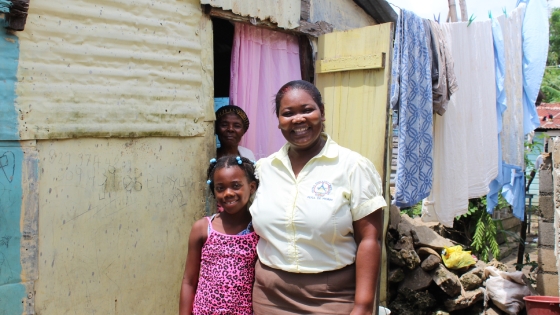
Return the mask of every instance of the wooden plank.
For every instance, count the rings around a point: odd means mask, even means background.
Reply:
[[[323,60],[318,60],[316,63],[316,73],[323,73],[343,71],[359,70],[376,69],[384,68],[385,53],[381,52],[383,53],[360,56],[343,57]]]
[[[389,185],[390,179],[392,140],[391,112],[389,108],[390,66],[390,59],[392,48],[392,24],[388,23],[342,32],[336,32],[320,36],[318,42],[317,61],[324,61],[328,68],[329,61],[342,69],[337,71],[325,71],[320,62],[316,62],[316,84],[324,98],[326,117],[326,132],[341,145],[358,152],[373,162],[383,181],[384,195],[389,205],[390,199]],[[381,264],[380,283],[378,297],[382,306],[387,304],[387,257],[385,244],[383,244]],[[381,63],[382,67],[372,68],[365,68],[341,67],[342,60],[350,60],[346,64],[354,63],[364,56],[377,56],[377,64]],[[389,210],[384,208],[384,233],[386,233],[389,216]]]

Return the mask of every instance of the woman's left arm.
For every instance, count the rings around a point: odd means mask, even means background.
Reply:
[[[363,218],[353,222],[354,236],[357,245],[356,264],[356,283],[355,304],[351,315],[372,314],[374,305],[379,276],[381,256],[381,250],[383,227],[383,208],[380,208]]]

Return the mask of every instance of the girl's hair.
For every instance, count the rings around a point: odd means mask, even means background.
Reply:
[[[279,116],[280,102],[287,92],[294,89],[298,89],[306,91],[312,98],[317,104],[321,110],[324,110],[324,106],[321,95],[319,91],[312,83],[302,80],[295,80],[287,83],[281,87],[275,97],[275,113],[277,117]]]
[[[259,184],[259,181],[255,175],[255,169],[254,162],[244,157],[230,155],[224,156],[218,159],[212,159],[208,168],[207,173],[208,184],[212,194],[215,196],[214,191],[214,175],[216,170],[224,168],[233,167],[238,167],[243,170],[246,176],[249,183],[256,182],[257,188]],[[238,162],[241,161],[241,164]]]

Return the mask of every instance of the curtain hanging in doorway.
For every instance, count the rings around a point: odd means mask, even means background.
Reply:
[[[241,145],[251,149],[257,159],[268,156],[281,148],[285,140],[278,128],[278,122],[274,110],[274,97],[280,87],[289,81],[301,79],[298,37],[293,35],[261,28],[246,24],[236,23],[232,53],[230,91],[230,103],[243,108],[247,113],[251,126],[241,141]]]

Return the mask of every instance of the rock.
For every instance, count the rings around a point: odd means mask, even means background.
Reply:
[[[388,276],[388,281],[393,283],[397,283],[402,281],[405,277],[404,271],[400,268],[396,268],[398,269],[391,270],[389,271]]]
[[[417,251],[418,255],[422,258],[428,257],[429,255],[433,255],[441,257],[439,253],[431,248],[427,247],[420,247]]]
[[[479,267],[474,267],[466,272],[465,274],[473,274],[482,279],[484,274],[484,273],[483,269],[477,268]]]
[[[467,308],[479,301],[481,301],[484,297],[485,292],[484,288],[479,288],[473,291],[466,291],[464,294],[452,299],[449,299],[444,302],[446,309],[451,312],[458,310]]]
[[[415,245],[429,247],[437,250],[441,250],[445,247],[453,246],[453,243],[447,239],[443,238],[431,229],[424,223],[418,220],[411,219],[408,215],[405,214],[401,216],[401,222],[399,223],[398,230],[399,234],[406,236],[412,236],[414,240]]]
[[[476,275],[472,273],[465,273],[460,277],[460,281],[462,285],[465,290],[470,291],[480,287],[482,284],[482,279]]]
[[[404,267],[406,264],[402,257],[400,253],[400,251],[393,250],[391,247],[387,247],[389,251],[389,255],[390,263],[395,265],[397,266]]]
[[[436,302],[435,298],[427,291],[412,291],[406,288],[398,289],[398,297],[389,304],[389,308],[393,314],[407,315],[411,315],[428,314],[426,311],[435,306]]]
[[[414,250],[414,246],[412,237],[408,236],[402,236],[396,243],[393,248],[396,250],[406,249],[407,250]]]
[[[437,267],[442,261],[440,257],[435,255],[429,255],[421,264],[421,268],[426,271],[430,271]]]
[[[442,264],[439,264],[437,268],[432,272],[432,280],[446,293],[450,296],[454,297],[461,293],[461,284],[458,277],[453,273],[445,268]]]
[[[398,228],[399,222],[400,224],[401,218],[400,209],[395,205],[391,205],[390,208],[390,215],[389,228],[397,230]]]
[[[403,289],[404,288],[408,289],[412,291],[417,291],[425,289],[429,287],[432,281],[432,277],[421,268],[417,268],[409,274],[408,274],[402,283],[400,284],[399,289]]]
[[[406,267],[411,270],[415,269],[420,265],[421,261],[415,250],[411,250],[401,249],[399,253],[403,260],[404,260],[405,264]]]
[[[488,266],[492,266],[498,269],[498,270],[507,272],[508,271],[508,267],[504,264],[500,262],[495,259],[493,259],[486,265]]]

